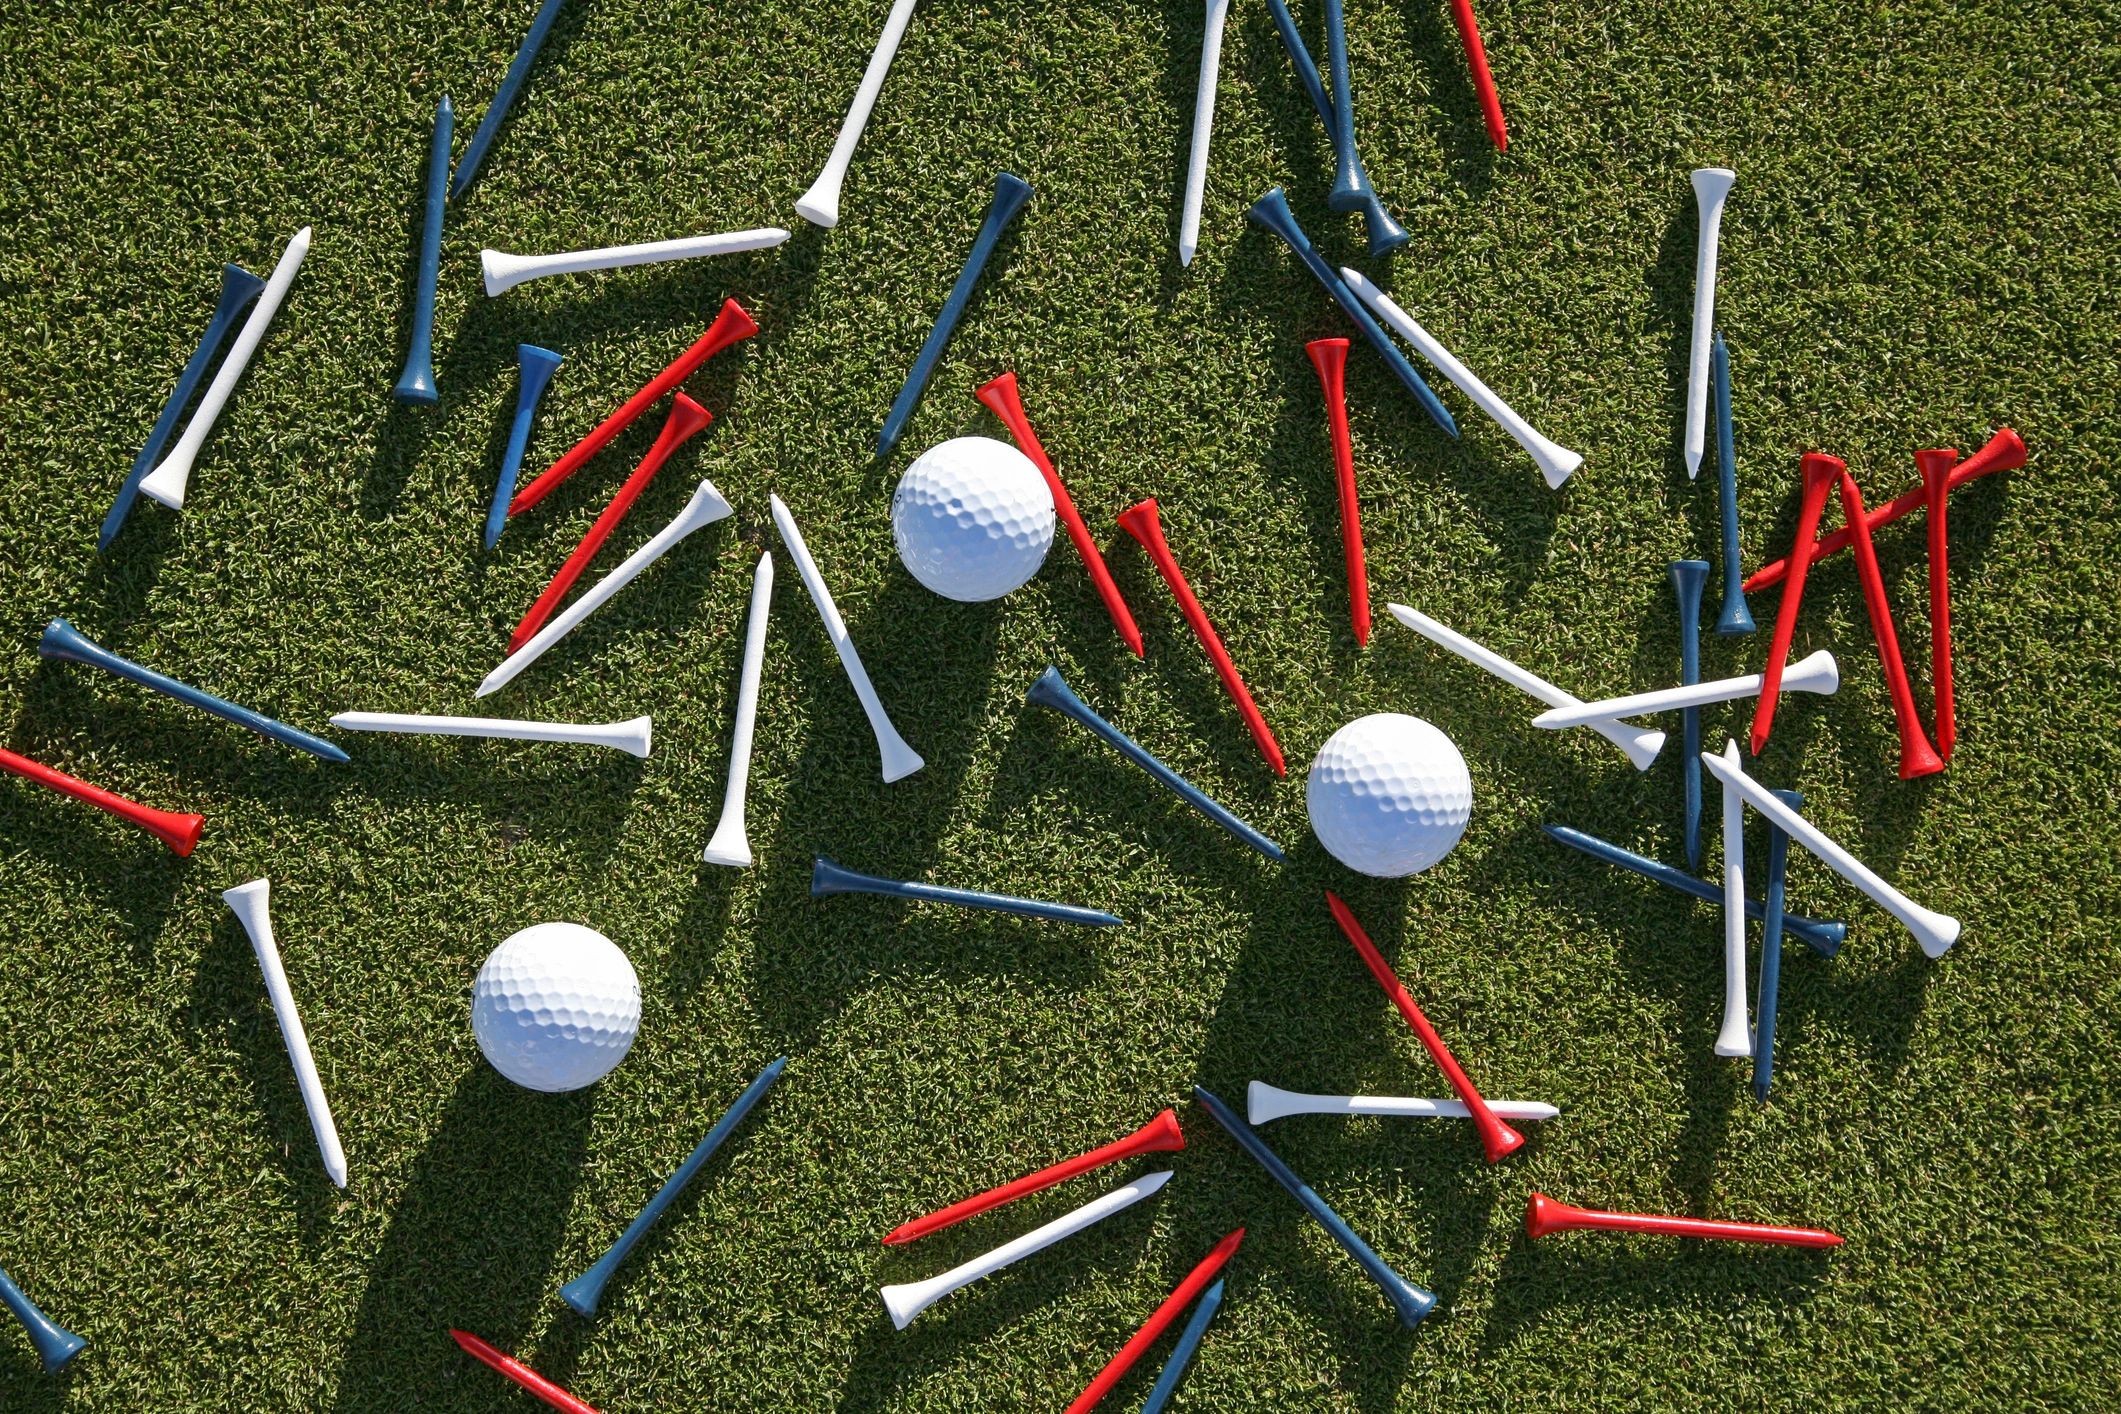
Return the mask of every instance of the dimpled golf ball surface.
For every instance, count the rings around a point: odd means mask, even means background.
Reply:
[[[539,924],[516,933],[495,948],[482,967],[475,983],[472,1016],[475,1036],[488,1061],[506,1078],[534,1091],[557,1093],[580,1089],[602,1078],[624,1058],[638,1033],[640,998],[637,976],[623,952],[601,933],[574,923]]]
[[[1376,877],[1401,877],[1420,872],[1444,858],[1457,845],[1470,819],[1471,783],[1464,759],[1450,739],[1432,724],[1412,716],[1386,713],[1363,717],[1344,726],[1327,741],[1314,760],[1307,780],[1306,803],[1314,833],[1330,854],[1353,870]]]
[[[943,597],[962,602],[981,602],[999,598],[1026,583],[1040,568],[1054,538],[1055,508],[1051,493],[1038,468],[1013,446],[987,437],[963,437],[941,443],[922,454],[901,477],[891,505],[894,537],[901,560],[916,580]]]

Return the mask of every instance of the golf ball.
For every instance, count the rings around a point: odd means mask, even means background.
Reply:
[[[900,480],[892,502],[892,523],[897,550],[907,570],[926,587],[946,598],[962,602],[982,602],[999,598],[1026,583],[1040,568],[1055,535],[1055,508],[1050,490],[1037,467],[1019,450],[995,439],[974,436],[953,439],[933,447],[916,459]]]
[[[533,1090],[556,1094],[586,1087],[606,1075],[625,1057],[637,1034],[641,1012],[638,979],[625,954],[601,933],[575,923],[553,922],[531,926],[510,936],[489,955],[475,981],[472,1015],[474,1034],[487,1060],[507,1079]]]
[[[1459,842],[1470,819],[1471,783],[1465,760],[1448,737],[1429,722],[1404,714],[1384,713],[1362,717],[1337,730],[1318,752],[1307,778],[1306,803],[1313,831],[1326,850],[1347,867],[1372,876],[1394,878],[1418,873],[1443,859]]]

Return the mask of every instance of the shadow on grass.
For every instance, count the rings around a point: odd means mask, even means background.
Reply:
[[[1664,361],[1669,432],[1662,481],[1668,487],[1688,484],[1685,449],[1693,323],[1694,269],[1698,243],[1698,213],[1692,186],[1679,182],[1671,199],[1670,214],[1659,241],[1655,262],[1642,274],[1651,309],[1650,325],[1661,323],[1668,326]],[[1714,484],[1714,399],[1710,400],[1701,480]]]
[[[365,796],[390,805],[451,802],[480,810],[501,825],[530,835],[563,832],[584,868],[597,872],[605,868],[623,833],[628,812],[649,766],[628,754],[595,748],[546,747],[455,739],[363,733],[353,749],[359,787]]]
[[[1019,708],[1016,723],[982,815],[982,829],[1000,836],[1042,797],[1056,801],[1061,810],[1082,812],[1086,823],[1097,829],[1123,829],[1145,852],[1234,893],[1258,887],[1273,864],[1172,793],[1086,729],[1047,709],[1024,704]],[[1083,899],[1093,906],[1105,906],[1102,901]]]
[[[181,890],[187,886],[188,865],[151,836],[126,823],[107,817],[99,823],[94,807],[60,797],[29,782],[8,778],[0,786],[7,803],[0,811],[0,845],[44,859],[78,889],[105,891],[116,905],[114,916],[135,966],[146,966]],[[17,742],[20,753],[49,763],[61,760],[58,751],[39,751],[31,743]]]
[[[543,1313],[550,1313],[565,1359],[535,1361],[545,1373],[565,1382],[582,1339],[554,1293],[559,1282],[575,1275],[552,1271],[552,1254],[561,1240],[586,1148],[597,1090],[544,1096],[523,1090],[481,1063],[459,1080],[426,1147],[411,1168],[374,1261],[337,1377],[335,1408],[352,1414],[418,1403],[412,1391],[447,1389],[469,1363],[446,1334],[450,1326],[465,1328],[530,1361],[527,1347]],[[480,1292],[470,1306],[455,1303],[453,1293]]]
[[[903,1386],[980,1347],[1071,1295],[1096,1268],[1120,1268],[1141,1261],[1155,1223],[1184,1178],[1181,1173],[1160,1193],[1140,1201],[1059,1244],[942,1299],[902,1331],[895,1330],[880,1301],[871,1298],[869,1324],[861,1331],[835,1409],[842,1411],[872,1411],[892,1407]],[[877,1276],[880,1285],[922,1280],[1065,1213],[1091,1198],[1073,1190],[1064,1194],[1042,1194],[987,1217],[994,1221],[968,1223],[884,1258]],[[1098,1192],[1107,1192],[1125,1180],[1113,1175]]]
[[[1475,202],[1486,196],[1493,183],[1496,164],[1503,158],[1489,139],[1461,39],[1454,25],[1446,24],[1444,6],[1413,4],[1402,7],[1411,48],[1430,75],[1430,101],[1418,110],[1423,127],[1432,135],[1464,198]],[[1357,91],[1358,141],[1361,133],[1362,95]],[[1506,124],[1510,106],[1503,102]]]
[[[44,1373],[36,1355],[27,1342],[11,1339],[0,1343],[0,1389],[7,1392],[9,1414],[54,1414],[70,1406],[79,1407],[71,1393],[79,1372],[93,1364],[98,1354],[93,1333],[76,1331],[89,1339],[89,1346],[56,1376]]]
[[[807,298],[815,263],[792,277],[781,276],[770,251],[670,263],[643,277],[641,271],[556,277],[556,290],[542,290],[534,283],[491,299],[481,293],[446,329],[447,356],[437,355],[440,403],[429,409],[388,400],[359,496],[359,511],[366,520],[379,521],[392,513],[433,431],[461,389],[482,385],[515,369],[514,345],[524,342],[544,345],[572,361],[554,379],[610,381],[605,372],[574,358],[577,351],[617,335],[648,337],[667,350],[664,360],[634,384],[592,401],[607,416],[701,335],[732,293],[755,317],[761,313],[745,290],[790,286]],[[618,467],[552,494],[552,511],[562,514],[587,498],[605,499],[646,450],[667,411],[667,398],[645,412],[593,461]],[[760,318],[761,333],[712,358],[681,385],[720,420],[727,415],[748,362],[748,345],[766,338],[770,326]],[[518,477],[523,486],[596,424],[563,432],[547,427],[542,416]],[[482,510],[489,501],[500,449],[497,445],[478,469]],[[410,285],[402,296],[399,348],[409,336]],[[504,399],[507,418],[513,416],[513,399]],[[457,255],[445,246],[445,267]],[[446,342],[438,317],[437,344]]]
[[[186,1029],[202,1043],[220,1042],[234,1051],[254,1100],[252,1107],[262,1134],[255,1148],[265,1152],[282,1175],[304,1243],[314,1249],[324,1236],[336,1192],[326,1173],[285,1042],[249,938],[233,913],[222,906],[215,915],[211,941],[202,951],[188,1001]],[[334,1068],[326,1038],[331,1032],[316,1007],[317,988],[299,962],[287,966],[288,946],[279,944],[296,1008],[302,1016],[320,1074],[329,1078]],[[284,920],[276,920],[275,937],[285,940],[291,932]]]
[[[1342,1093],[1410,1093],[1397,1017],[1332,921],[1323,897],[1328,885],[1344,895],[1388,960],[1405,954],[1406,886],[1401,882],[1350,880],[1307,835],[1292,848],[1281,884],[1255,911],[1242,955],[1227,975],[1197,1072],[1203,1084],[1244,1115],[1249,1080]],[[1472,1271],[1490,1226],[1497,1185],[1469,1134],[1456,1125],[1372,1124],[1306,1116],[1265,1126],[1259,1134],[1403,1277],[1438,1294],[1440,1321]],[[1396,1407],[1420,1332],[1404,1330],[1384,1298],[1352,1260],[1320,1246],[1309,1216],[1197,1106],[1184,1111],[1191,1166],[1213,1170],[1206,1184],[1221,1226],[1248,1227],[1244,1281],[1270,1281],[1327,1346],[1361,1408],[1379,1413]],[[1384,1206],[1420,1214],[1421,1234],[1369,1215]],[[1275,1074],[1255,1074],[1263,1037],[1272,1037],[1278,1059]],[[1381,1065],[1395,1077],[1373,1085]]]
[[[92,557],[73,597],[76,606],[66,616],[94,622],[115,637],[126,638],[148,613],[148,601],[157,583],[161,564],[177,545],[178,517],[144,495],[139,498],[110,549]],[[33,634],[41,630],[41,623],[29,628]]]
[[[1565,1234],[1535,1242],[1519,1229],[1506,1257],[1479,1349],[1484,1357],[1504,1354],[1521,1339],[1559,1315],[1572,1327],[1583,1310],[1613,1309],[1634,1314],[1767,1304],[1791,1308],[1811,1301],[1824,1279],[1829,1259],[1825,1253],[1710,1242],[1676,1244],[1669,1239],[1618,1237],[1607,1234]]]
[[[1162,263],[1158,303],[1168,308],[1189,274],[1178,258],[1188,173],[1195,134],[1195,112],[1202,52],[1206,39],[1205,6],[1198,0],[1167,0],[1163,7],[1164,63],[1156,84],[1156,94],[1168,111],[1173,140],[1156,168],[1170,174],[1164,189],[1173,195],[1166,205],[1166,258]],[[1236,27],[1226,15],[1220,63],[1227,66]],[[1213,169],[1213,125],[1211,121],[1209,165],[1211,181]],[[1201,227],[1208,229],[1205,199]]]
[[[856,645],[872,645],[863,660],[895,725],[927,762],[922,770],[894,784],[880,782],[874,737],[805,595],[793,590],[779,637],[803,698],[818,705],[804,734],[802,753],[785,774],[789,800],[766,841],[753,840],[762,885],[754,906],[784,922],[772,944],[753,953],[748,994],[761,1026],[785,1050],[800,1051],[850,997],[880,977],[923,973],[1008,976],[1023,985],[1071,990],[1084,986],[1097,965],[1091,932],[1015,917],[863,896],[809,898],[812,859],[820,854],[864,873],[977,889],[993,881],[938,873],[938,841],[956,807],[993,692],[1001,609],[995,605],[958,605],[940,601],[894,564],[880,595],[870,605],[841,606]],[[893,662],[880,645],[909,642],[900,625],[917,621],[927,626],[919,642],[956,645],[951,652],[930,654],[917,667]],[[729,883],[703,878],[691,906],[691,916],[726,916]]]

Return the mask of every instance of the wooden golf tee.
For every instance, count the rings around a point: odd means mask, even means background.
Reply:
[[[1279,777],[1288,774],[1281,749],[1170,550],[1161,530],[1156,499],[1150,498],[1119,514],[1119,526],[1141,544],[1172,591],[1182,613],[1214,665],[1224,687],[1237,706],[1259,750]]]
[[[921,1281],[894,1283],[881,1287],[877,1292],[896,1329],[903,1330],[938,1301],[1097,1225],[1116,1214],[1159,1193],[1174,1175],[1167,1169],[1146,1174],[1020,1236],[933,1277]]]
[[[1692,326],[1690,341],[1684,449],[1684,457],[1690,482],[1696,477],[1705,452],[1717,264],[1722,214],[1737,175],[1728,168],[1706,167],[1693,170],[1689,181],[1696,198],[1698,225]]]
[[[267,282],[234,263],[223,266],[223,284],[215,310],[198,345],[182,370],[147,439],[131,467],[99,531],[98,551],[105,550],[120,531],[139,495],[141,483],[157,463],[181,415],[239,315],[260,293]]]
[[[1049,665],[1026,692],[1026,703],[1056,711],[1079,723],[1201,814],[1276,863],[1283,861],[1284,849],[1210,797],[1095,712],[1068,685],[1057,668]]]
[[[1915,707],[1872,538],[1864,514],[1860,492],[1844,465],[1839,469],[1838,482],[1846,522],[1852,528],[1859,579],[1892,700],[1900,742],[1899,778],[1906,780],[1941,772],[1945,764],[1927,739]]]
[[[1749,1058],[1753,1052],[1746,997],[1746,952],[1744,800],[1736,790],[1726,785],[1721,798],[1723,909],[1724,1015],[1713,1047],[1715,1056]],[[1727,739],[1722,758],[1733,771],[1742,771],[1742,759],[1735,741]]]
[[[1486,1161],[1492,1164],[1523,1145],[1524,1137],[1497,1117],[1487,1103],[1344,903],[1329,890],[1325,895],[1334,919],[1355,948],[1372,975],[1413,1030],[1466,1107],[1480,1137]]]
[[[1044,476],[1059,515],[1118,634],[1139,659],[1145,656],[1142,635],[1118,588],[1097,545],[1033,429],[1021,401],[1016,374],[1008,370],[975,391],[976,398],[1006,425],[1019,446]]]
[[[825,229],[835,227],[839,220],[839,207],[845,176],[916,6],[914,0],[895,0],[845,115],[828,160],[816,180],[795,202],[796,212],[806,220]]]
[[[747,835],[747,794],[765,642],[774,580],[774,567],[771,552],[762,552],[755,568],[747,623],[724,798],[718,824],[703,851],[703,862],[746,869],[755,861]]]
[[[336,713],[329,722],[341,730],[597,746],[623,751],[641,760],[652,754],[653,718],[646,714],[622,721],[599,723],[545,722],[506,718],[357,711]]]
[[[484,548],[491,551],[503,532],[538,405],[553,375],[563,360],[563,355],[535,345],[520,342],[517,347],[519,370],[518,399],[494,495],[488,511],[484,531]]]
[[[1600,720],[1627,719],[1649,714],[1705,707],[1758,695],[1764,674],[1755,673],[1629,694],[1540,713],[1531,720],[1541,729],[1560,730]],[[1829,695],[1838,691],[1840,680],[1839,664],[1830,650],[1820,649],[1785,667],[1781,682],[1782,691]]]
[[[598,1414],[597,1410],[512,1357],[508,1356],[477,1336],[452,1327],[449,1333],[462,1350],[553,1408],[572,1414]]]
[[[251,944],[297,1083],[328,1178],[342,1191],[348,1184],[347,1160],[298,1007],[292,992],[270,918],[270,880],[262,877],[221,892],[224,903],[234,913]]]
[[[1181,266],[1190,266],[1197,249],[1219,73],[1219,58],[1230,0],[1206,0],[1202,52],[1196,89],[1192,138],[1183,195],[1177,253]]]
[[[1583,463],[1584,456],[1545,437],[1384,291],[1359,271],[1344,265],[1338,271],[1341,282],[1382,324],[1411,344],[1450,381],[1487,414],[1535,461],[1548,488],[1558,490]]]
[[[1936,752],[1947,762],[1952,754],[1956,737],[1948,564],[1947,503],[1952,469],[1957,461],[1957,449],[1932,449],[1915,452],[1925,494],[1932,653],[1933,714]]]
[[[154,670],[114,653],[85,636],[61,617],[48,624],[37,645],[39,656],[87,664],[292,748],[342,765],[350,760],[345,751],[333,743]]]
[[[1196,1101],[1262,1169],[1266,1171],[1359,1266],[1384,1295],[1406,1329],[1412,1330],[1432,1313],[1439,1301],[1435,1293],[1408,1280],[1391,1266],[1249,1126],[1244,1123],[1220,1098],[1196,1083],[1192,1090]]]
[[[1748,805],[1901,922],[1931,959],[1942,957],[1964,932],[1961,920],[1921,905],[1875,872],[1743,769],[1741,764],[1704,751],[1703,764],[1723,784],[1744,796]]]
[[[528,281],[560,275],[612,270],[770,249],[787,241],[791,232],[779,227],[763,227],[688,236],[665,240],[537,254],[512,253],[489,247],[482,249],[480,258],[484,289],[488,297],[496,297]]]
[[[1715,629],[1721,635],[1741,635],[1753,633],[1756,626],[1748,608],[1742,582],[1740,536],[1736,481],[1735,443],[1728,348],[1719,330],[1712,337],[1711,362],[1712,399],[1717,442],[1719,494],[1722,524],[1723,605]]]
[[[769,494],[770,513],[846,675],[870,725],[879,750],[881,775],[884,783],[892,783],[921,770],[926,762],[899,733],[876,691],[847,627],[788,507],[777,494]]]
[[[1285,51],[1330,141],[1337,141],[1338,125],[1334,100],[1327,95],[1314,61],[1302,39],[1285,0],[1268,0],[1268,6]],[[1368,253],[1374,259],[1410,242],[1411,234],[1390,215],[1361,168],[1359,152],[1354,160],[1363,196],[1363,210],[1368,233]]]
[[[1710,572],[1709,563],[1699,560],[1672,561],[1669,570],[1679,607],[1681,656],[1681,684],[1699,682],[1699,620],[1703,591]],[[1698,871],[1701,850],[1700,833],[1702,802],[1700,754],[1700,709],[1690,707],[1682,712],[1682,728],[1685,757],[1683,761],[1683,822],[1684,848],[1689,871]]]
[[[190,856],[203,830],[204,818],[200,814],[171,812],[145,806],[0,747],[0,768],[92,805],[152,833],[180,857]]]
[[[1757,1101],[1765,1104],[1771,1087],[1774,1043],[1779,1004],[1782,940],[1788,920],[1786,904],[1789,834],[1771,823],[1767,851],[1767,880],[1765,888],[1764,917],[1752,1053],[1752,1087]],[[1777,789],[1772,794],[1792,811],[1801,811],[1805,800],[1799,791]]]
[[[416,271],[411,333],[406,361],[391,394],[397,402],[430,405],[439,400],[432,363],[432,338],[453,124],[453,109],[446,93],[438,102],[432,132],[425,187],[425,214],[420,251]]]
[[[452,201],[462,195],[476,174],[500,125],[510,108],[554,23],[565,0],[543,0],[502,81],[464,152],[457,162],[451,181],[449,196]]]
[[[46,1375],[56,1375],[87,1347],[86,1339],[52,1321],[4,1271],[0,1269],[0,1304],[10,1311],[22,1325],[37,1353]]]
[[[1187,1307],[1209,1285],[1234,1254],[1245,1237],[1245,1229],[1239,1228],[1228,1234],[1192,1269],[1066,1410],[1066,1414],[1085,1414],[1100,1402]]]
[[[1306,352],[1319,379],[1326,403],[1336,473],[1345,566],[1349,587],[1352,626],[1359,645],[1367,646],[1371,625],[1364,552],[1345,399],[1345,368],[1350,342],[1347,338],[1325,338],[1306,343]]]
[[[1225,1283],[1219,1278],[1202,1293],[1185,1327],[1175,1342],[1148,1397],[1140,1407],[1138,1414],[1162,1414],[1202,1342],[1207,1328],[1220,1308],[1224,1294]]]
[[[661,372],[550,467],[517,493],[508,507],[511,516],[535,506],[664,395],[674,389],[706,361],[727,348],[758,333],[758,325],[736,300],[727,298],[711,327]]]
[[[1970,482],[1997,471],[2018,469],[2025,465],[2028,453],[2022,439],[2008,426],[1995,433],[1982,449],[1959,463],[1951,471],[1948,490],[1955,491]],[[1866,522],[1873,532],[1927,506],[1927,492],[1920,486],[1868,512]],[[1790,562],[1785,558],[1765,565],[1745,580],[1744,589],[1748,593],[1782,584],[1788,575]],[[1853,529],[1845,526],[1815,543],[1809,559],[1813,564],[1846,548],[1853,540]]]
[[[1329,208],[1337,212],[1350,212],[1361,208],[1369,181],[1356,147],[1353,117],[1352,86],[1346,46],[1343,0],[1325,0],[1324,15],[1328,54],[1328,73],[1332,91],[1333,116],[1332,131],[1336,162],[1335,177],[1325,199]]]
[[[1827,491],[1834,477],[1846,471],[1843,462],[1823,453],[1806,453],[1801,464],[1802,498],[1791,563],[1797,566],[1784,593],[1763,672],[1763,684],[1757,700],[1750,736],[1751,755],[1758,756],[1769,738],[1780,689],[1780,684],[1792,640],[1797,616]]]
[[[955,1203],[898,1227],[882,1239],[886,1245],[902,1245],[1100,1167],[1149,1152],[1182,1150],[1184,1139],[1174,1109],[1167,1108],[1129,1136]]]
[[[1507,149],[1508,137],[1498,96],[1485,54],[1484,47],[1470,0],[1450,0],[1454,22],[1462,40],[1487,132],[1499,152]]]
[[[138,491],[176,511],[184,508],[189,478],[207,438],[272,323],[312,243],[313,227],[305,225],[292,235],[250,311],[234,337],[224,357],[180,435],[158,463],[138,482]]]
[[[1032,184],[1004,170],[996,175],[993,195],[971,249],[886,416],[876,444],[876,456],[888,456],[902,436],[1002,236],[1033,194]]]
[[[1124,925],[1123,918],[1103,910],[1051,901],[879,876],[848,869],[822,856],[815,856],[809,890],[813,898],[857,894],[933,903],[1090,927],[1115,927]]]
[[[481,681],[474,695],[483,698],[511,682],[554,645],[688,535],[731,514],[731,507],[709,480],[702,479],[689,502],[671,522],[563,610],[518,651],[509,655]]]
[[[1407,628],[1549,707],[1580,705],[1580,700],[1530,671],[1427,616],[1403,604],[1387,602],[1388,613]],[[1622,722],[1589,722],[1590,728],[1620,748],[1637,771],[1647,770],[1660,753],[1667,734],[1658,730],[1637,728]]]
[[[1615,1231],[1816,1248],[1842,1246],[1844,1239],[1827,1231],[1740,1222],[1625,1213],[1574,1207],[1534,1191],[1529,1200],[1525,1223],[1527,1235],[1535,1239],[1557,1232],[1576,1230]]]
[[[654,444],[515,628],[507,650],[514,654],[546,624],[563,599],[666,462],[684,442],[713,422],[712,414],[680,391]]]
[[[626,1258],[678,1198],[734,1130],[775,1085],[788,1063],[785,1054],[767,1065],[645,1205],[615,1243],[586,1272],[559,1288],[563,1302],[584,1318],[596,1315],[602,1294]]]

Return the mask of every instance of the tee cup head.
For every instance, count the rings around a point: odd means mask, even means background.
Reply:
[[[884,1286],[878,1291],[896,1330],[903,1330],[943,1293],[936,1279],[930,1279],[925,1281]]]
[[[828,170],[795,202],[795,211],[806,221],[821,228],[829,229],[837,226],[841,183],[841,173]]]
[[[1538,1239],[1568,1228],[1569,1206],[1558,1203],[1539,1192],[1530,1194],[1525,1219],[1525,1229],[1529,1238]]]
[[[749,844],[744,822],[741,817],[724,818],[703,850],[703,862],[729,867],[748,868],[754,863],[754,856]]]
[[[1711,167],[1692,170],[1690,180],[1700,212],[1705,214],[1718,208],[1735,184],[1737,174],[1731,169]]]
[[[523,277],[522,272],[526,263],[523,257],[488,248],[481,251],[481,267],[485,291],[489,297],[494,297],[514,287]]]
[[[1831,696],[1837,691],[1839,684],[1838,665],[1830,650],[1820,649],[1788,667],[1783,675],[1782,688],[1785,692],[1805,692]]]
[[[1900,920],[1909,930],[1926,956],[1933,960],[1940,958],[1953,946],[1963,927],[1960,919],[1910,903],[1905,909],[1895,911]]]
[[[237,917],[247,936],[255,939],[261,935],[271,938],[270,907],[270,879],[262,877],[223,891],[221,898]]]
[[[37,1353],[46,1375],[56,1375],[86,1347],[87,1340],[55,1323],[30,1300],[4,1271],[0,1269],[0,1304],[11,1310],[22,1323]]]
[[[1294,1097],[1292,1093],[1260,1081],[1250,1081],[1247,1090],[1247,1121],[1255,1127],[1299,1112],[1293,1106]]]

